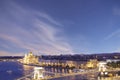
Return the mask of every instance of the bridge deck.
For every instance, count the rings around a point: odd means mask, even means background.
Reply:
[[[99,72],[95,71],[97,72],[91,71],[92,72],[88,71],[90,72],[85,72],[71,73],[59,73],[47,72],[48,71],[44,72],[47,73],[54,74],[54,76],[49,76],[47,75],[43,78],[46,80],[57,78],[70,76],[77,75],[91,74],[93,74],[94,72],[95,76],[97,76]],[[16,80],[34,80],[32,78],[33,73],[28,75],[27,75]],[[96,73],[97,73],[97,74],[96,75]],[[26,78],[27,78],[28,79],[26,79]]]

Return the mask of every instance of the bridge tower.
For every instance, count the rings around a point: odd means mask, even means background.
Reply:
[[[44,68],[42,67],[35,67],[34,70],[34,78],[35,80],[39,80],[44,79]]]
[[[106,64],[108,63],[105,62],[99,62],[99,71],[101,72],[105,72],[107,68],[106,69]]]
[[[106,64],[108,63],[104,62],[100,62],[99,64],[99,68],[100,74],[101,76],[105,76],[109,74],[108,73],[106,70],[107,70],[107,65]]]

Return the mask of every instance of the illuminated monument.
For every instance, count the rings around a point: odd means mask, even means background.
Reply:
[[[106,65],[108,63],[104,62],[99,62],[99,71],[104,72],[107,70]]]
[[[29,52],[27,55],[26,53],[23,59],[23,63],[26,64],[37,64],[39,61],[38,57],[34,56],[32,52]]]
[[[34,70],[34,77],[33,75],[34,79],[35,80],[43,80],[44,78],[44,68],[40,67],[35,67]]]

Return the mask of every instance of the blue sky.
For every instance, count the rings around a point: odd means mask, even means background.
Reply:
[[[0,54],[1,56],[6,55],[23,55],[28,52],[31,51],[38,55],[44,54],[48,55],[65,54],[84,54],[101,53],[120,52],[120,1],[118,0],[61,0],[28,0],[10,0],[12,1],[6,0],[0,0]]]

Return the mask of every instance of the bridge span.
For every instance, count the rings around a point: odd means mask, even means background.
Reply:
[[[85,71],[74,73],[76,72],[68,73],[60,73],[45,71],[44,70],[42,74],[44,78],[45,79],[34,79],[34,76],[35,72],[33,72],[18,79],[16,80],[48,80],[58,78],[70,76],[81,75],[86,75],[93,74],[93,76],[91,77],[97,78],[97,77],[100,73],[100,71],[96,70],[87,70],[89,71]],[[113,72],[120,71],[120,70],[116,70],[118,69],[114,70],[107,70],[107,72]]]
[[[99,71],[90,71],[80,72],[74,73],[76,72],[70,73],[57,73],[45,71],[43,72],[44,76],[44,79],[34,79],[34,72],[31,73],[27,75],[17,79],[18,80],[46,80],[53,79],[57,78],[70,76],[79,75],[92,74],[94,74],[94,77],[97,77],[99,73]]]

